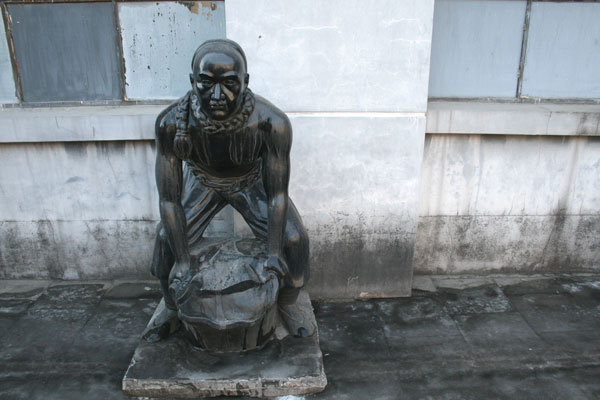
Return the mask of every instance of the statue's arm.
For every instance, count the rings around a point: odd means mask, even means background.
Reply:
[[[181,191],[183,182],[182,175],[182,161],[175,156],[173,149],[173,142],[175,130],[174,125],[166,125],[157,120],[156,129],[156,150],[157,155],[155,168],[156,180],[159,195],[161,220],[166,233],[167,239],[175,257],[175,265],[171,272],[170,281],[176,276],[181,278],[184,272],[189,268],[190,258],[187,237],[187,226],[186,219],[181,202]]]
[[[282,249],[287,219],[288,200],[288,186],[290,174],[290,153],[292,141],[292,130],[290,122],[286,115],[279,111],[271,121],[267,151],[264,161],[264,179],[268,205],[268,246],[269,256],[266,267],[275,271],[281,275],[288,274],[288,268],[282,257]]]

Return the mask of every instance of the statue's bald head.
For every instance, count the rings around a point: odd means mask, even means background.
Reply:
[[[214,39],[206,41],[197,48],[193,56],[191,66],[192,72],[198,63],[199,63],[203,56],[209,53],[216,53],[227,54],[233,57],[239,58],[243,65],[245,72],[247,72],[247,62],[245,54],[242,48],[237,42],[227,39]]]
[[[208,117],[218,120],[226,119],[240,109],[249,80],[246,57],[240,45],[233,41],[226,39],[216,39],[204,42],[195,52],[192,61],[192,71],[190,78],[193,90],[200,100],[202,110]]]

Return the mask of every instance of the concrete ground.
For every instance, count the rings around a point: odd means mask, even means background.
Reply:
[[[341,302],[314,302],[329,385],[324,393],[306,397],[315,399],[600,399],[600,275],[554,275],[528,277],[516,276],[479,278],[415,277],[413,298]],[[0,281],[0,399],[127,399],[120,391],[121,381],[143,329],[160,298],[155,283],[12,281]],[[299,398],[288,395],[287,400]]]

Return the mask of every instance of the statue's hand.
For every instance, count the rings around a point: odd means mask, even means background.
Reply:
[[[264,265],[264,271],[267,275],[270,274],[275,274],[277,277],[282,278],[290,273],[286,262],[281,258],[275,255],[269,255]]]
[[[174,282],[174,280],[176,280],[181,281],[190,269],[190,264],[188,263],[180,263],[176,262],[171,270],[169,277],[169,282],[170,284]]]

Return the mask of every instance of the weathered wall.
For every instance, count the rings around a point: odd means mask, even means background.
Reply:
[[[600,269],[600,246],[598,240],[600,225],[600,105],[600,71],[597,67],[600,47],[600,2],[589,1],[436,0],[435,7],[429,96],[448,100],[430,102],[427,119],[427,138],[424,155],[419,218],[414,266],[416,273],[482,274],[500,272],[591,271]],[[457,103],[456,98],[471,98]],[[502,103],[490,102],[502,98]]]
[[[58,141],[43,143],[1,143],[0,194],[0,271],[3,278],[36,278],[75,279],[147,277],[158,213],[158,201],[154,178],[154,153],[151,128],[154,117],[161,106],[144,106],[136,117],[129,115],[130,141],[81,141],[94,133],[107,139],[123,123],[122,108],[105,108],[103,112],[81,109],[68,117],[56,109],[40,113],[30,110],[13,110],[4,114],[4,126],[13,126],[13,133],[0,138],[8,140],[28,132],[32,125],[51,126],[49,131],[28,135],[33,142],[49,132]],[[378,293],[397,290],[399,282],[411,282],[401,265],[411,265],[415,231],[419,172],[422,150],[423,117],[371,116],[320,116],[290,113],[295,136],[292,158],[292,178],[290,194],[301,211],[311,239],[313,277],[311,287],[317,294],[332,291],[338,297],[357,296],[362,292]],[[233,213],[229,207],[213,222],[207,234],[216,235],[234,232]],[[235,226],[239,234],[246,234],[245,223],[238,220]],[[344,131],[345,140],[339,141],[339,131]],[[396,158],[404,162],[390,163]],[[388,263],[391,256],[395,264]]]
[[[125,98],[138,100],[149,99],[172,99],[179,98],[189,90],[189,79],[191,56],[199,44],[208,39],[225,37],[225,7],[223,2],[121,2],[117,4],[125,64]]]
[[[417,220],[420,170],[423,151],[433,7],[433,0],[386,1],[373,8],[358,1],[317,2],[308,0],[281,3],[231,0],[226,3],[227,36],[239,42],[247,52],[251,87],[289,114],[294,131],[290,193],[304,219],[311,241],[312,278],[309,287],[315,297],[340,297],[409,295]],[[33,277],[68,278],[146,277],[157,215],[157,199],[153,174],[152,123],[161,106],[81,107],[54,109],[7,109],[0,112],[0,121],[8,128],[0,132],[0,201],[7,205],[0,210],[0,275],[6,278]],[[185,45],[194,47],[200,42],[195,25],[224,11],[222,2],[207,10],[200,2],[196,11],[174,3],[118,3],[118,15],[122,33],[127,98],[137,99],[175,97],[184,89],[192,50],[179,46],[179,37],[194,38]],[[212,233],[227,232],[248,233],[231,209],[226,209],[212,228]],[[219,36],[224,28],[217,23],[203,26],[202,36]],[[166,33],[168,26],[175,31],[167,41],[157,37]],[[166,51],[172,51],[173,59],[163,59]],[[175,66],[171,72],[158,72]]]
[[[600,269],[600,244],[597,239],[600,227],[600,137],[473,135],[428,135],[425,146],[421,193],[420,214],[415,255],[415,272],[420,273],[470,273],[517,272],[521,273],[591,271]]]
[[[0,278],[104,279],[129,278],[150,278],[149,267],[158,216],[158,199],[154,178],[154,145],[152,140],[133,141],[104,141],[0,144],[0,183]],[[217,217],[206,234],[216,235],[233,230],[231,215],[226,212]]]

